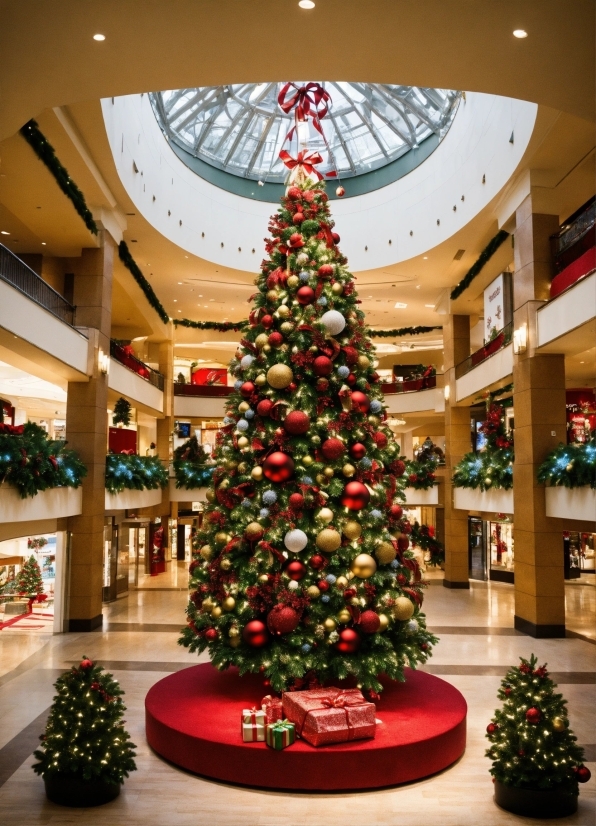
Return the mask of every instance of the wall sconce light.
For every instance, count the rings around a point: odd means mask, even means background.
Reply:
[[[513,351],[515,355],[519,355],[527,351],[527,324],[523,323],[518,329],[514,330],[513,337]]]
[[[104,375],[108,375],[110,366],[110,356],[106,353],[100,348],[98,355],[98,367],[100,372]]]
[[[450,386],[447,382],[444,387],[444,397],[447,402],[450,398]]]

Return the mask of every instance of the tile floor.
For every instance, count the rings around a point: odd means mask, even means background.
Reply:
[[[0,824],[19,826],[75,824],[149,826],[292,826],[306,823],[313,826],[343,826],[347,820],[363,826],[496,826],[539,821],[513,817],[494,806],[483,732],[496,704],[500,675],[521,656],[533,653],[548,663],[569,703],[571,724],[591,761],[596,761],[596,621],[596,588],[586,584],[567,587],[568,628],[584,636],[559,640],[534,640],[516,632],[512,626],[513,593],[510,585],[473,583],[470,591],[449,591],[436,578],[428,589],[425,605],[429,623],[441,639],[427,668],[462,690],[469,705],[467,752],[456,765],[435,777],[397,788],[353,794],[287,794],[228,786],[187,774],[160,760],[147,746],[144,735],[143,699],[149,687],[166,674],[198,661],[175,643],[184,617],[185,593],[179,590],[140,590],[104,608],[104,631],[87,634],[0,633]],[[41,780],[31,771],[31,753],[42,730],[57,675],[85,652],[111,669],[126,691],[127,725],[138,748],[137,771],[129,778],[119,799],[103,807],[89,810],[64,809],[46,801]],[[559,823],[595,826],[596,783],[595,779],[581,788],[579,813]],[[589,762],[590,769],[596,775],[596,762]]]

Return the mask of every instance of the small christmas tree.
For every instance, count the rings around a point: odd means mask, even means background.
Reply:
[[[122,424],[126,427],[130,424],[131,416],[131,405],[127,400],[121,397],[115,403],[112,419],[113,425]]]
[[[477,453],[471,452],[466,454],[454,469],[453,480],[454,486],[485,491],[489,489],[511,489],[513,485],[513,468],[514,454],[512,432],[507,432],[505,420],[505,403],[492,401],[490,395],[487,399],[487,409],[486,418],[480,427],[480,431],[486,438],[485,446]]]
[[[18,589],[20,593],[28,595],[31,598],[43,593],[44,589],[40,568],[35,557],[32,555],[24,564],[18,576]]]
[[[576,739],[569,727],[566,704],[561,694],[555,693],[555,684],[549,676],[545,664],[537,668],[537,659],[533,654],[529,661],[522,658],[519,666],[510,669],[501,684],[498,696],[504,703],[503,708],[496,711],[491,723],[487,727],[487,736],[491,744],[485,755],[494,761],[490,772],[496,780],[509,787],[546,790],[559,789],[578,796],[577,783],[589,781],[590,771],[583,764],[583,750],[576,743]]]
[[[43,746],[33,753],[39,762],[33,765],[33,770],[46,779],[59,775],[84,780],[99,780],[114,784],[122,784],[131,771],[136,770],[134,746],[123,726],[122,716],[125,709],[122,699],[123,692],[111,674],[103,672],[103,668],[84,656],[81,662],[59,677],[55,684],[57,692],[52,705],[45,732],[40,738]]]

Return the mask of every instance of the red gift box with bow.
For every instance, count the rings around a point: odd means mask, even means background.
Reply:
[[[359,739],[374,738],[376,731],[376,708],[374,704],[365,700],[361,692],[357,689],[342,690],[334,687],[319,689],[284,693],[282,698],[284,714],[289,721],[295,724],[297,734],[315,747]]]

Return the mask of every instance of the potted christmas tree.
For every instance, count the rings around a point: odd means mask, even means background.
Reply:
[[[503,808],[516,814],[537,818],[563,817],[577,811],[578,782],[587,782],[591,776],[588,768],[583,765],[583,750],[576,743],[576,739],[569,727],[566,704],[561,694],[555,693],[555,684],[549,676],[545,664],[537,668],[537,659],[533,654],[529,661],[521,658],[521,665],[510,669],[502,682],[498,695],[505,705],[496,711],[491,723],[487,727],[487,736],[491,744],[485,755],[494,761],[490,770],[494,778],[496,803]]]
[[[42,745],[34,754],[38,761],[32,769],[43,777],[47,796],[52,802],[71,807],[87,807],[100,805],[114,799],[119,795],[124,778],[136,768],[134,747],[123,725],[122,716],[125,709],[122,699],[123,692],[111,674],[103,672],[103,668],[84,656],[79,664],[63,674],[55,683],[57,693],[51,708],[45,732],[40,738]]]
[[[40,568],[35,556],[31,555],[29,559],[24,564],[18,576],[18,589],[19,593],[26,596],[31,600],[35,599],[44,592],[44,588]]]

